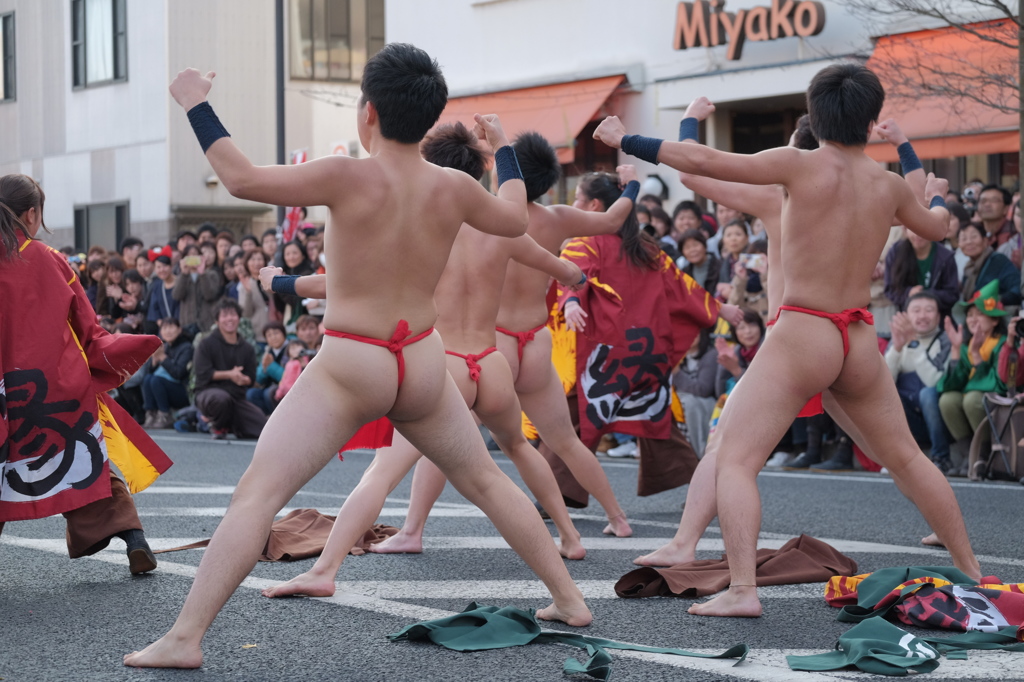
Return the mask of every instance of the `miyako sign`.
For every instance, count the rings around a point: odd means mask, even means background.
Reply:
[[[788,0],[772,0],[771,7],[758,7],[728,12],[724,10],[725,0],[695,1],[678,3],[673,47],[678,50],[696,47],[712,47],[728,43],[727,60],[740,60],[745,41],[766,41],[795,36],[806,37],[819,34],[825,26],[825,10],[821,2]]]

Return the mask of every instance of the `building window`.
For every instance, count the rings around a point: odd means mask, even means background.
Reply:
[[[126,0],[72,0],[72,55],[73,85],[77,88],[127,80],[127,35]]]
[[[0,66],[0,101],[12,101],[16,98],[15,37],[15,18],[13,12],[0,16]]]
[[[295,79],[330,81],[355,81],[361,79],[363,67],[367,59],[377,53],[385,44],[384,0],[291,0],[289,17],[290,29],[290,76]]]
[[[75,249],[84,253],[92,246],[102,246],[108,250],[117,251],[118,247],[129,232],[129,203],[106,203],[77,207],[74,210]]]

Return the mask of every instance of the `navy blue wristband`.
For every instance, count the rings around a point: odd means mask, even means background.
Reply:
[[[580,299],[579,298],[574,296],[575,297],[570,297],[566,299],[566,304],[570,302],[575,302],[579,305],[581,305]]]
[[[581,273],[581,280],[576,284],[581,285],[586,284],[587,280],[587,276],[585,273]]]
[[[932,208],[939,207],[946,208],[946,202],[942,196],[936,195],[931,199],[929,207],[930,209]]]
[[[910,142],[908,141],[898,145],[897,150],[899,156],[902,172],[904,176],[915,170],[923,168],[923,165],[916,154]]]
[[[190,109],[187,113],[189,121],[200,144],[204,154],[214,142],[223,137],[231,137],[221,123],[208,102],[204,101]]]
[[[627,184],[620,197],[621,198],[628,198],[635,206],[640,188],[640,183],[636,180],[631,180]]]
[[[505,145],[497,150],[494,155],[496,169],[499,187],[506,181],[515,179],[522,180],[524,179],[517,157],[513,148],[509,145]]]
[[[641,136],[639,135],[625,135],[621,141],[621,147],[622,151],[644,161],[657,165],[658,163],[658,154],[663,141],[662,139]]]
[[[699,121],[694,117],[687,117],[682,119],[679,126],[679,141],[693,140],[698,141]]]
[[[278,275],[272,278],[271,286],[271,290],[276,293],[288,295],[297,296],[295,287],[295,283],[299,276]]]

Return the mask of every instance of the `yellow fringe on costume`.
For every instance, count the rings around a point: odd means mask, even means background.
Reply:
[[[552,336],[552,362],[567,395],[576,383],[576,333],[567,329],[563,314],[559,311],[556,303],[549,313],[549,318],[547,324]],[[522,418],[522,429],[526,439],[533,440],[538,438],[537,431],[524,412]]]
[[[97,400],[98,415],[109,460],[120,470],[131,493],[137,493],[149,487],[160,475],[151,463],[123,433],[110,411],[102,401]]]

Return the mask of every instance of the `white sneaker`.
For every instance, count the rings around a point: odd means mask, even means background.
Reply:
[[[610,449],[606,451],[606,455],[613,458],[621,458],[636,457],[637,451],[637,445],[635,441],[631,441]]]
[[[789,453],[781,451],[778,451],[767,461],[765,466],[770,467],[782,467],[794,459],[793,455]]]

